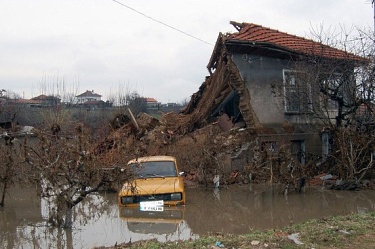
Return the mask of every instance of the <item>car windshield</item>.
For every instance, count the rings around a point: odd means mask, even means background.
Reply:
[[[138,177],[142,178],[149,177],[175,177],[177,176],[176,167],[173,161],[148,161],[150,162],[134,163],[130,164],[130,167],[137,178]]]

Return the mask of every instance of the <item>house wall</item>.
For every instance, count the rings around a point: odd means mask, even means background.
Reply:
[[[259,120],[263,125],[272,126],[275,124],[279,124],[284,122],[284,111],[283,98],[281,93],[273,91],[272,85],[282,86],[283,80],[282,69],[287,68],[288,67],[287,62],[267,57],[253,56],[238,54],[234,54],[233,59],[240,71],[241,76],[244,80],[250,94],[252,107],[256,113]]]
[[[77,103],[84,103],[90,101],[100,101],[101,99],[101,97],[91,96],[85,96],[83,97],[77,97]]]
[[[316,126],[314,125],[316,120],[311,119],[308,115],[295,115],[285,112],[284,97],[283,70],[288,69],[292,69],[294,65],[289,61],[276,58],[261,56],[257,56],[238,54],[233,54],[232,59],[237,66],[250,94],[251,105],[262,126],[275,130],[277,134],[261,136],[261,141],[271,141],[276,140],[282,143],[281,141],[293,141],[297,143],[304,140],[304,146],[306,154],[321,155],[322,151],[320,134]]]
[[[250,56],[246,56],[239,54],[234,54],[233,59],[240,71],[241,76],[245,82],[247,88],[250,94],[251,104],[261,124],[268,127],[277,127],[285,123],[302,126],[306,126],[314,125],[318,120],[312,118],[308,115],[295,114],[285,113],[285,105],[283,75],[283,70],[292,70],[295,66],[289,61],[270,57]],[[304,130],[308,127],[304,127],[303,130]]]
[[[158,102],[146,102],[146,105],[148,109],[159,109],[160,105]]]

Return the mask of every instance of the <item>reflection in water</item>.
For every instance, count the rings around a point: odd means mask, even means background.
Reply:
[[[74,209],[74,227],[70,230],[58,229],[47,226],[46,217],[46,202],[36,197],[36,192],[32,188],[13,190],[7,200],[6,207],[0,209],[0,244],[5,248],[91,248],[97,246],[109,246],[119,243],[142,240],[156,239],[161,242],[194,239],[201,235],[212,233],[226,233],[239,234],[249,232],[255,229],[266,229],[279,227],[300,222],[312,218],[318,218],[326,216],[353,213],[364,213],[375,209],[375,192],[371,191],[348,192],[317,189],[307,189],[305,194],[297,194],[291,193],[285,197],[277,188],[264,185],[246,185],[244,186],[232,186],[206,190],[201,188],[187,189],[187,206],[178,208],[165,208],[163,212],[145,212],[135,209],[118,207],[116,194],[102,194],[93,196],[81,205]]]
[[[266,185],[247,185],[243,186],[231,186],[228,188],[224,187],[218,192],[214,188],[206,191],[199,189],[189,189],[187,193],[186,219],[193,232],[202,235],[210,233],[224,233],[239,234],[249,232],[255,229],[261,230],[275,228],[289,225],[295,223],[302,222],[308,219],[325,217],[327,216],[362,212],[375,209],[375,192],[371,191],[360,191],[356,192],[344,191],[335,191],[319,189],[307,189],[304,194],[291,193],[287,196],[283,195],[279,188]]]
[[[161,242],[185,240],[191,239],[195,239],[199,236],[193,234],[187,223],[184,219],[185,207],[167,207],[162,211],[141,211],[136,208],[131,208],[119,207],[119,216],[126,223],[125,232],[126,235],[125,242],[155,239]]]

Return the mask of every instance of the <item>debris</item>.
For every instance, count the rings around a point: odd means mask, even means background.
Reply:
[[[310,186],[317,186],[321,185],[325,186],[326,184],[330,185],[334,184],[338,177],[331,174],[322,173],[322,174],[317,175],[310,180],[309,183]]]
[[[215,175],[213,179],[214,186],[215,188],[219,188],[220,180],[220,179],[219,175]]]
[[[305,244],[303,243],[299,240],[299,233],[294,233],[289,235],[288,234],[288,239],[293,240],[295,244],[300,245]]]
[[[276,238],[283,238],[288,236],[289,235],[285,232],[275,232],[274,235]]]
[[[331,177],[334,177],[330,174],[326,174],[328,175],[325,175],[319,178],[322,180],[323,181],[333,178]]]
[[[235,172],[231,172],[229,176],[228,183],[230,184],[234,184],[236,181],[239,174],[239,172],[237,171],[233,171]]]
[[[224,244],[221,242],[217,241],[215,244],[216,247],[220,248],[224,248]]]
[[[339,232],[344,234],[349,235],[350,233],[348,231],[344,230],[339,230]]]
[[[149,130],[153,129],[157,126],[159,125],[159,120],[153,117],[148,114],[142,112],[138,114],[137,119],[135,122],[141,127],[145,128]],[[174,133],[172,132],[173,133],[169,135],[171,135]]]
[[[253,176],[251,172],[248,174],[249,182],[251,183],[253,179]]]
[[[218,119],[218,124],[220,128],[224,131],[229,131],[232,127],[233,129],[233,123],[229,116],[225,113],[221,115]]]
[[[132,121],[136,128],[139,129],[139,126],[131,110],[128,108],[128,111]]]
[[[258,246],[260,243],[260,241],[256,240],[252,241],[251,240],[251,245],[254,246]]]
[[[339,182],[339,183],[332,186],[331,189],[336,190],[358,190],[360,188],[359,184],[353,181],[343,181]]]

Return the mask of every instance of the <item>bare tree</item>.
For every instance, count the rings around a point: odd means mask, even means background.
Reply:
[[[5,203],[5,197],[8,189],[13,182],[14,180],[15,167],[17,163],[16,162],[16,154],[14,150],[13,143],[13,142],[10,137],[5,136],[4,139],[5,143],[0,144],[0,156],[1,160],[0,171],[0,190],[1,196],[0,203],[0,207],[3,207]]]
[[[122,114],[126,113],[129,108],[135,116],[136,115],[141,112],[145,112],[147,111],[146,104],[146,99],[137,91],[135,87],[133,87],[129,84],[119,84],[118,88],[115,93],[111,93],[108,99],[117,108],[117,113],[115,114]]]
[[[38,133],[39,145],[37,148],[30,147],[27,160],[30,165],[32,165],[34,174],[32,176],[41,187],[41,194],[51,202],[50,217],[50,223],[67,228],[72,227],[72,209],[89,195],[98,191],[105,185],[118,179],[123,175],[119,168],[111,167],[104,167],[113,163],[107,161],[99,160],[95,156],[92,150],[92,141],[89,130],[81,124],[73,124],[69,122],[61,125],[57,123],[52,124],[49,129],[43,129]]]
[[[18,117],[22,111],[22,106],[17,103],[17,100],[21,97],[17,94],[8,90],[9,91],[2,90],[2,94],[0,96],[0,122],[16,122]]]
[[[15,125],[22,111],[22,107],[16,104],[15,101],[18,96],[15,94],[13,94],[9,91],[1,90],[0,99],[0,120],[1,124],[0,131],[0,179],[0,206],[5,206],[5,197],[10,186],[19,180],[25,178],[17,178],[23,172],[19,167],[23,161],[22,157],[23,143],[19,139],[15,138],[15,132],[17,131],[17,127]],[[9,97],[12,96],[13,98]]]
[[[36,136],[37,144],[32,145],[30,144],[26,145],[25,161],[30,165],[31,169],[28,179],[32,182],[36,182],[40,189],[42,197],[47,199],[50,204],[49,221],[54,225],[66,228],[70,228],[73,222],[72,209],[89,195],[93,194],[102,189],[106,189],[108,185],[117,182],[122,182],[122,179],[127,177],[119,168],[113,165],[120,165],[112,158],[99,156],[95,153],[94,149],[100,138],[99,133],[104,136],[107,134],[101,134],[98,128],[94,131],[87,125],[91,112],[80,112],[80,120],[75,120],[72,118],[77,110],[70,108],[64,108],[62,104],[58,104],[41,109],[40,114],[40,122],[37,128]],[[65,94],[60,91],[60,95]]]
[[[322,43],[338,47],[347,52],[347,58],[334,59],[325,57],[321,53],[315,56],[305,57],[295,63],[293,84],[293,90],[289,96],[285,96],[286,102],[290,101],[290,106],[298,101],[298,108],[306,111],[305,115],[320,121],[317,128],[328,134],[329,140],[329,150],[325,163],[329,171],[339,174],[341,178],[358,182],[364,177],[367,172],[373,168],[373,154],[375,142],[375,135],[373,127],[375,123],[374,114],[374,91],[375,87],[374,74],[375,70],[374,59],[375,58],[373,33],[367,33],[360,30],[351,30],[354,34],[348,32],[344,29],[337,34],[325,33],[321,30],[312,32],[316,39]]]

